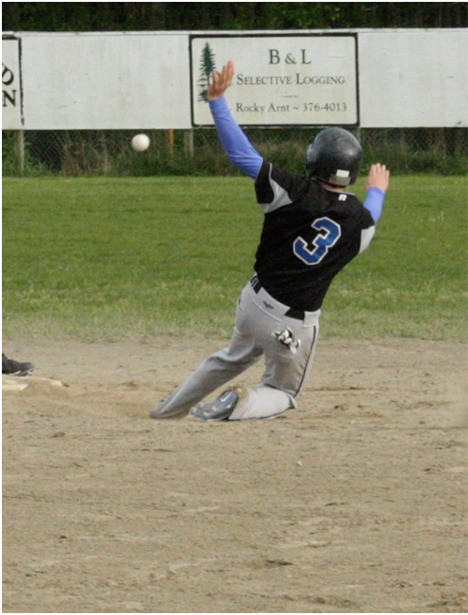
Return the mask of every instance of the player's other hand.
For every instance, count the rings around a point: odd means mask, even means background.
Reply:
[[[216,71],[211,74],[210,83],[208,90],[208,99],[215,99],[221,97],[232,83],[234,75],[234,63],[230,60],[223,68],[221,72]]]
[[[366,186],[366,191],[374,187],[378,188],[384,192],[386,192],[388,188],[389,184],[390,173],[386,166],[379,163],[371,165],[367,179]]]

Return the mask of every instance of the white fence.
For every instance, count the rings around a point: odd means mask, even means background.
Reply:
[[[209,32],[51,33],[16,32],[3,37],[3,130],[25,130],[188,129],[209,123],[203,99],[203,80],[212,63],[219,69],[229,58],[235,61],[238,78],[227,96],[236,117],[242,124],[252,126],[341,124],[365,128],[466,127],[468,123],[468,38],[466,29],[403,30],[294,31],[268,32]]]

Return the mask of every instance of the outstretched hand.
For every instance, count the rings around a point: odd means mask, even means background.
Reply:
[[[215,71],[212,73],[208,90],[208,99],[215,99],[221,97],[232,83],[234,75],[234,62],[229,61],[223,68],[221,72]]]
[[[389,184],[390,173],[386,166],[379,163],[371,165],[367,179],[366,186],[366,191],[374,187],[378,188],[384,192],[386,192],[388,188]]]

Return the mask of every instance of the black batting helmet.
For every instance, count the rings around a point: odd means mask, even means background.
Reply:
[[[332,185],[343,187],[356,182],[362,158],[362,150],[359,142],[353,134],[346,130],[338,127],[324,129],[318,133],[313,142],[308,146],[306,154],[306,167],[311,176]]]

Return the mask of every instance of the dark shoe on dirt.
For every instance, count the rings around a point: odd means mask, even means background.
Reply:
[[[12,359],[9,359],[6,355],[2,353],[2,373],[5,374],[23,376],[30,374],[34,369],[34,365],[29,362],[19,362]]]
[[[214,401],[196,406],[190,410],[190,416],[198,420],[205,421],[219,421],[228,420],[235,408],[239,400],[240,394],[240,389],[234,388],[225,391],[220,395]]]

